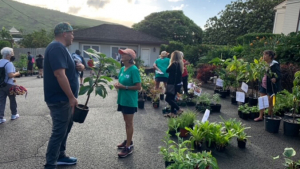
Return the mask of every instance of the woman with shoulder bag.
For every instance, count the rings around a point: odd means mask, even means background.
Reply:
[[[165,99],[171,107],[171,113],[170,113],[165,116],[169,117],[175,117],[183,112],[184,111],[180,109],[176,102],[175,98],[176,94],[180,91],[182,84],[182,74],[184,71],[184,64],[182,58],[182,57],[179,51],[174,51],[171,55],[170,64],[167,69],[166,72],[169,73],[169,77],[167,82],[166,93],[166,99]]]

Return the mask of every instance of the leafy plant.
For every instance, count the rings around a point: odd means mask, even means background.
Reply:
[[[188,78],[190,81],[194,78],[195,70],[195,69],[193,64],[190,64],[186,66],[188,74]]]
[[[179,121],[175,118],[170,118],[168,121],[168,127],[170,131],[177,131],[177,130],[179,126]]]
[[[249,114],[250,112],[250,106],[249,108],[248,104],[244,104],[246,105],[240,105],[238,108],[238,110],[242,112],[243,113]]]
[[[201,169],[205,169],[209,166],[213,169],[217,169],[219,168],[217,162],[216,158],[213,157],[211,153],[212,152],[203,151],[200,153],[195,153],[189,152],[186,156],[186,157],[190,162],[193,167],[192,169],[197,168]]]
[[[113,79],[109,77],[103,75],[107,70],[112,71],[110,72],[116,73],[116,69],[120,67],[120,63],[115,60],[112,58],[108,57],[104,54],[102,54],[93,49],[87,49],[89,50],[83,52],[89,55],[92,60],[92,56],[96,57],[99,61],[99,67],[95,68],[92,68],[93,70],[96,74],[91,77],[88,77],[84,79],[84,83],[88,82],[88,85],[84,85],[80,87],[79,95],[82,95],[87,93],[87,99],[85,103],[84,108],[86,108],[89,100],[90,99],[90,95],[95,89],[95,95],[99,95],[103,98],[105,98],[108,94],[104,84],[108,86],[111,89],[113,89],[113,85],[108,84],[109,81],[110,83]]]
[[[285,148],[283,154],[285,161],[286,162],[282,164],[286,167],[288,168],[286,169],[299,169],[300,164],[300,160],[296,161],[294,161],[290,158],[296,155],[296,151],[292,148]],[[278,156],[272,158],[275,160],[275,159],[279,159],[280,158],[279,154]]]
[[[186,110],[181,116],[176,119],[180,122],[177,123],[181,124],[179,126],[179,128],[183,128],[188,127],[193,124],[194,124],[195,118],[196,120],[196,115],[194,111],[188,110]]]
[[[203,141],[205,137],[204,133],[201,130],[201,128],[198,123],[197,126],[196,124],[193,128],[187,127],[184,128],[189,131],[189,132],[192,136],[190,138],[191,143],[193,143],[192,146],[194,148],[195,143],[194,145],[195,141],[196,142],[198,143],[203,142]]]
[[[220,94],[217,94],[217,93],[213,95],[211,99],[211,102],[216,105],[217,104],[221,103],[220,102]]]
[[[197,97],[197,103],[199,104],[203,103],[201,104],[209,105],[210,103],[210,99],[209,98],[210,94],[205,92],[201,93],[201,95]]]
[[[164,160],[168,162],[174,161],[174,157],[172,155],[171,151],[170,151],[173,146],[174,148],[174,141],[170,139],[170,137],[171,135],[167,133],[170,131],[167,131],[165,136],[163,140],[162,141],[164,142],[165,146],[159,146],[160,151],[159,154],[163,155]]]

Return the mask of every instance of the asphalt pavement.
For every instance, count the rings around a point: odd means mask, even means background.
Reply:
[[[73,166],[67,166],[57,167],[60,169],[164,169],[164,162],[162,156],[158,154],[159,151],[158,146],[163,145],[162,140],[167,129],[167,119],[163,117],[161,109],[167,105],[163,100],[159,109],[153,109],[150,101],[146,102],[143,110],[139,109],[134,118],[134,153],[126,158],[122,159],[118,159],[116,145],[125,140],[125,126],[121,113],[116,111],[117,107],[116,103],[117,95],[116,90],[108,90],[108,96],[104,99],[93,94],[88,105],[90,109],[88,116],[83,124],[75,123],[74,124],[68,139],[67,146],[67,154],[78,158],[78,164]],[[49,114],[49,110],[44,101],[43,90],[43,80],[36,78],[36,76],[25,77],[17,78],[17,84],[28,88],[28,96],[17,96],[18,110],[20,118],[14,121],[10,120],[9,100],[7,98],[7,103],[5,113],[6,123],[0,125],[0,169],[42,169],[45,162],[45,154],[48,142],[51,132],[51,118]],[[300,159],[300,137],[288,137],[283,134],[282,123],[278,134],[272,134],[265,131],[263,122],[259,122],[247,121],[240,119],[243,123],[252,128],[246,132],[251,136],[248,141],[246,149],[238,149],[236,139],[231,140],[229,145],[223,153],[212,150],[213,154],[217,159],[220,169],[282,169],[283,159],[274,161],[271,157],[281,155],[285,147],[293,147],[298,153],[295,159]],[[238,118],[237,110],[237,106],[231,104],[229,99],[224,99],[220,101],[222,105],[221,113],[212,113],[208,120],[212,122],[221,121],[220,116],[226,119],[233,118]],[[83,104],[86,100],[86,96],[79,96],[78,101]],[[214,92],[208,88],[203,88],[204,92]],[[202,118],[203,114],[198,113],[198,121]],[[84,73],[88,75],[89,71]],[[191,107],[188,109],[195,109]]]

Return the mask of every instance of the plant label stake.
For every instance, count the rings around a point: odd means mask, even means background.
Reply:
[[[194,88],[195,85],[192,83],[188,83],[188,89]]]
[[[261,110],[269,107],[269,103],[268,98],[267,96],[261,96],[263,97],[259,97],[258,100],[259,109]]]
[[[245,101],[245,93],[243,92],[236,92],[236,100],[237,102],[241,102],[244,103]]]
[[[216,82],[216,86],[223,87],[223,80],[219,78],[218,78]]]
[[[210,114],[210,110],[206,109],[206,110],[202,119],[202,123],[206,122],[208,119]]]
[[[241,88],[246,94],[248,90],[248,85],[247,84],[243,82]]]

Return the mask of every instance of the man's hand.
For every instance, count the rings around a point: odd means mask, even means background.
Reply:
[[[85,68],[85,66],[81,63],[77,63],[76,65],[76,69],[79,71],[83,71]]]
[[[19,70],[18,72],[17,72],[13,75],[18,76],[20,75],[20,74]]]
[[[276,78],[273,78],[271,79],[272,83],[276,83]]]
[[[69,103],[71,108],[72,106],[72,113],[74,113],[74,109],[76,105],[77,107],[78,103],[78,102],[76,98],[74,97],[70,98],[69,99]]]

